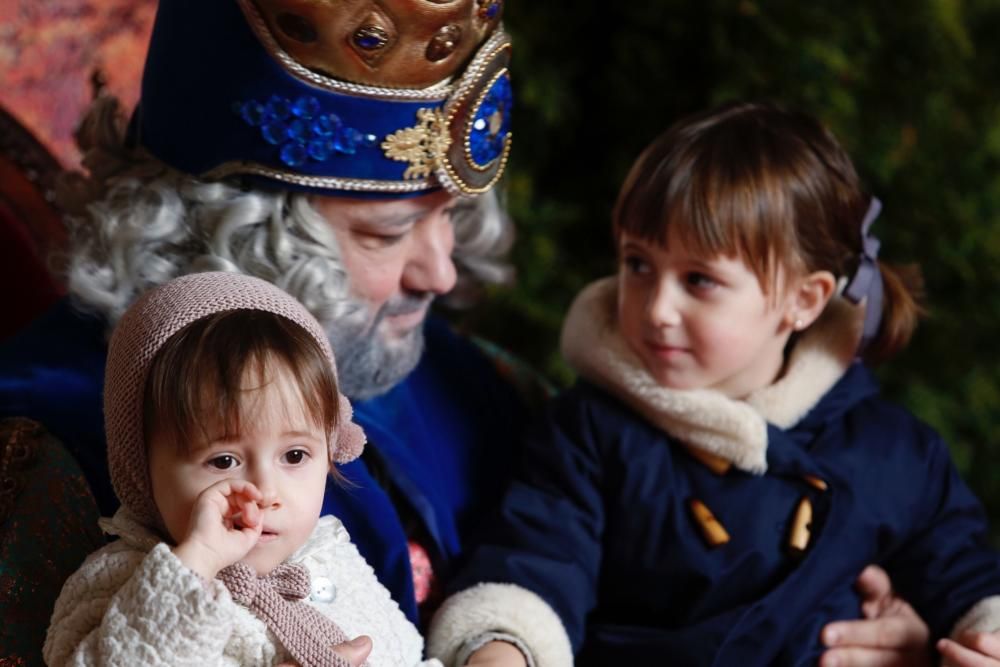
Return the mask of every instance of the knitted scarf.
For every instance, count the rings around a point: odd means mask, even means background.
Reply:
[[[304,601],[311,591],[311,582],[308,569],[300,563],[283,563],[266,576],[258,576],[252,568],[244,563],[238,562],[222,570],[218,576],[228,589],[234,601],[246,607],[266,624],[268,628],[301,667],[350,667],[349,663],[332,650],[333,646],[348,641],[345,633],[331,620]]]

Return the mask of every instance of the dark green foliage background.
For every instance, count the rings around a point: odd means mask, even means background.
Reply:
[[[812,112],[829,125],[852,155],[869,189],[881,197],[886,207],[876,226],[887,260],[920,262],[926,278],[930,313],[909,349],[880,371],[888,392],[937,428],[951,444],[959,468],[986,505],[1000,531],[1000,429],[1000,87],[1000,0],[906,0],[902,2],[701,1],[657,0],[550,2],[512,0],[506,9],[505,22],[515,39],[515,143],[505,191],[519,234],[513,253],[519,280],[513,289],[497,289],[465,319],[468,327],[509,348],[561,385],[572,378],[555,353],[560,320],[576,290],[589,281],[614,270],[608,217],[620,180],[640,149],[679,116],[734,99],[768,99]]]

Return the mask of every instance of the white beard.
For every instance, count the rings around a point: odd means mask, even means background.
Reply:
[[[374,318],[366,318],[363,322],[355,323],[342,320],[334,329],[327,331],[336,359],[340,390],[351,399],[365,400],[385,393],[401,382],[418,364],[423,354],[424,340],[422,323],[395,340],[386,340],[379,332],[379,326],[386,317],[398,314],[405,314],[426,306],[431,297],[403,295],[384,304]]]

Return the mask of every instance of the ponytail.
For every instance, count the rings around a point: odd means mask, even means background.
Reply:
[[[926,311],[923,305],[924,291],[923,279],[919,268],[916,264],[896,265],[880,261],[878,265],[883,283],[883,303],[881,323],[875,337],[863,352],[863,357],[866,363],[873,365],[886,361],[904,348],[909,342],[916,328],[919,318],[925,315]]]

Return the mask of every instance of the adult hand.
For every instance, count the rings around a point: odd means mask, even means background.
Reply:
[[[491,641],[473,653],[465,664],[469,666],[482,667],[526,667],[526,659],[519,649],[511,643],[502,641]]]
[[[373,647],[373,643],[371,638],[365,635],[361,635],[351,640],[338,645],[334,646],[333,651],[349,662],[352,667],[360,667],[368,657],[371,652]]]
[[[833,622],[824,627],[821,638],[825,646],[829,647],[820,660],[820,667],[928,667],[934,663],[928,646],[929,628],[906,601],[894,594],[889,577],[883,569],[873,565],[865,568],[855,584],[862,599],[862,612],[864,620]]]
[[[970,633],[961,634],[956,640],[943,639],[938,642],[937,647],[942,656],[944,667],[1000,667],[1000,637],[993,633]]]
[[[213,579],[220,570],[242,559],[256,544],[262,532],[263,524],[258,504],[264,500],[261,492],[251,483],[237,479],[224,479],[203,490],[195,502],[188,525],[188,532],[173,549],[176,556],[189,568],[208,580]]]
[[[364,634],[351,640],[333,647],[333,651],[348,662],[353,667],[360,667],[368,657],[373,647],[372,639]],[[297,663],[291,662],[286,662],[278,664],[278,667],[300,667]]]

